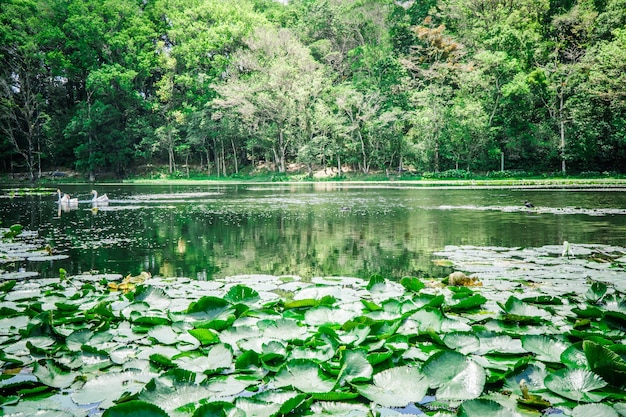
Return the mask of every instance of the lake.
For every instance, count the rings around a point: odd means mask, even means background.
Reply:
[[[433,263],[433,253],[451,245],[514,247],[534,247],[546,245],[559,245],[564,242],[626,246],[626,193],[620,188],[587,189],[583,188],[486,188],[427,187],[398,183],[393,184],[357,183],[244,183],[165,185],[59,185],[63,191],[80,200],[75,206],[61,206],[57,203],[56,186],[34,193],[22,193],[7,185],[1,190],[0,215],[3,228],[19,222],[28,230],[37,231],[43,247],[48,243],[56,253],[70,255],[67,259],[42,262],[3,263],[3,270],[23,269],[37,272],[44,277],[57,277],[62,267],[71,275],[92,272],[136,275],[143,270],[161,276],[183,276],[202,280],[244,274],[296,275],[306,278],[317,276],[349,276],[367,278],[376,273],[394,279],[406,276],[443,276],[450,271]],[[108,194],[110,200],[107,206],[91,207],[91,188]],[[534,204],[534,209],[523,206],[526,199]]]

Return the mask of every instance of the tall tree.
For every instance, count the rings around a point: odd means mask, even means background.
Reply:
[[[247,42],[248,49],[240,53],[233,61],[238,68],[234,68],[229,80],[225,84],[214,86],[221,97],[213,102],[217,109],[235,109],[254,135],[266,138],[279,172],[286,172],[286,167],[288,151],[293,142],[300,136],[294,129],[298,127],[300,119],[315,98],[319,96],[322,87],[319,80],[322,76],[322,67],[312,59],[308,50],[287,29],[274,30],[270,28],[259,28]]]

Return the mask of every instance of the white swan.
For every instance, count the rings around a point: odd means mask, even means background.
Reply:
[[[94,203],[105,203],[109,201],[109,198],[106,193],[100,196],[98,196],[98,194],[96,190],[92,190],[91,193],[92,195],[93,193],[93,197],[91,201]]]
[[[64,193],[62,194],[60,190],[61,189],[57,189],[58,198],[58,202],[59,204],[70,205],[78,204],[78,198],[71,198],[69,194]]]

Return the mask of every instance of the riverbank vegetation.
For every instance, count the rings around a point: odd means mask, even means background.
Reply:
[[[340,178],[345,166],[364,174],[376,171],[388,174],[409,170],[417,174],[449,172],[558,172],[562,173],[622,172],[625,165],[626,9],[623,0],[507,1],[428,0],[424,2],[380,0],[293,0],[286,3],[267,0],[216,1],[212,0],[6,1],[0,4],[0,170],[9,173],[24,172],[31,180],[65,167],[95,180],[108,172],[119,178],[140,175],[149,164],[167,164],[167,175],[187,177],[189,166],[212,177],[234,176],[263,164],[282,176],[291,164],[301,164],[312,175],[314,166],[336,169]]]

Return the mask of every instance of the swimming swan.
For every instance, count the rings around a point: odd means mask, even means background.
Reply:
[[[92,194],[94,195],[91,201],[95,203],[104,203],[109,201],[109,198],[106,193],[100,196],[98,196],[98,194],[96,190],[92,190],[91,193]]]
[[[78,204],[78,198],[71,198],[69,194],[64,193],[62,194],[60,190],[61,189],[57,189],[58,199],[58,203],[61,204],[66,204],[64,205],[72,204],[70,205]]]

